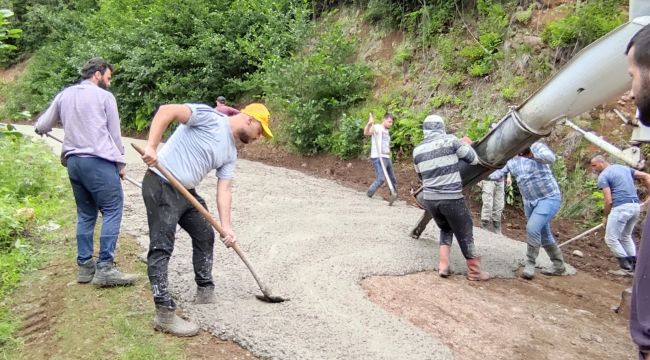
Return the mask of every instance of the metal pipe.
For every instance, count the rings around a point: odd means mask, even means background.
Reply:
[[[587,140],[608,153],[622,160],[627,164],[637,169],[643,168],[644,162],[641,158],[641,153],[639,148],[633,147],[625,150],[621,150],[594,134],[586,131],[577,126],[576,124],[567,119],[562,119],[561,124],[569,127],[578,132]]]
[[[479,158],[479,165],[468,165],[461,162],[460,169],[463,186],[470,186],[481,180],[492,171],[503,166],[510,159],[539,139],[549,134],[558,120],[579,115],[609,100],[630,88],[630,80],[627,74],[627,63],[624,55],[625,47],[631,37],[644,26],[650,23],[650,16],[642,16],[635,19],[619,27],[585,48],[581,51],[543,86],[520,106],[510,111],[486,136],[473,145]]]

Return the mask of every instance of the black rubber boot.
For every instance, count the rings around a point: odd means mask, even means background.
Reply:
[[[481,223],[480,227],[483,229],[490,231],[492,231],[492,222],[489,220],[485,220],[481,219]]]
[[[425,210],[424,212],[413,229],[411,230],[410,235],[413,239],[419,239],[419,238],[424,231],[427,225],[433,218],[432,216],[429,212]]]
[[[494,225],[493,232],[497,234],[502,235],[501,226],[501,221],[493,221],[493,227]]]

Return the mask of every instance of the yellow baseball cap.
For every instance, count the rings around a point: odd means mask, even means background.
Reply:
[[[267,138],[272,138],[273,136],[269,128],[270,114],[268,110],[265,105],[258,103],[252,103],[245,107],[241,112],[253,118],[258,121],[261,125],[263,130],[263,135]]]

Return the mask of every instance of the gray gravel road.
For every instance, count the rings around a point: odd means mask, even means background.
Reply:
[[[422,211],[399,201],[390,208],[384,200],[366,198],[365,194],[339,185],[331,181],[308,176],[299,172],[239,159],[234,184],[233,221],[240,246],[276,295],[291,298],[288,302],[273,304],[262,303],[253,296],[260,293],[250,273],[232,250],[216,245],[214,271],[218,303],[210,305],[192,305],[195,289],[191,262],[191,245],[189,237],[183,232],[179,233],[169,269],[172,292],[187,316],[217,337],[238,342],[259,357],[277,359],[452,359],[452,353],[447,347],[410,323],[393,316],[369,301],[359,285],[361,278],[376,275],[397,275],[435,269],[437,262],[437,229],[431,224],[420,241],[411,239],[407,233]],[[499,277],[512,277],[525,253],[525,244],[475,228],[475,240],[486,270]],[[144,248],[149,243],[145,209],[138,188],[125,182],[124,189],[126,194],[123,230],[134,235]],[[197,190],[207,201],[212,213],[216,213],[215,196],[216,180],[211,173]],[[129,177],[141,180],[146,168],[129,146],[128,167]],[[459,248],[454,246],[452,256],[452,268],[463,274],[466,270]],[[538,261],[543,265],[550,264],[544,254]],[[436,289],[424,288],[420,290],[435,293]],[[125,145],[133,140],[125,138]],[[20,128],[28,133],[34,130]]]

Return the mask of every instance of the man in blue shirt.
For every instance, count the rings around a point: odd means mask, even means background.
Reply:
[[[553,152],[544,144],[540,142],[536,142],[523,152],[507,162],[506,166],[490,174],[488,178],[494,180],[502,178],[509,172],[514,176],[524,201],[524,208],[527,219],[527,254],[525,266],[521,276],[526,279],[533,279],[535,270],[535,263],[541,246],[546,251],[553,264],[552,270],[541,270],[544,275],[562,275],[565,271],[565,266],[562,254],[554,239],[550,225],[552,220],[559,210],[561,203],[561,196],[559,187],[552,173],[550,166],[556,158]]]
[[[616,257],[621,269],[617,271],[610,271],[611,275],[632,276],[636,262],[636,247],[632,237],[634,227],[638,221],[640,213],[640,203],[634,183],[634,179],[642,180],[650,192],[650,174],[635,170],[627,166],[615,164],[610,165],[603,156],[598,155],[591,159],[591,168],[599,173],[597,186],[604,192],[604,211],[606,227],[605,242]]]

